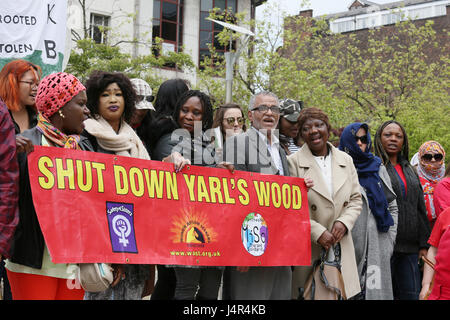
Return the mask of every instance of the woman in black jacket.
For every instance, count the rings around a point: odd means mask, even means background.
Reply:
[[[168,133],[161,138],[157,145],[165,150],[161,152],[164,156],[170,152],[178,151],[194,165],[198,165],[203,166],[215,164],[214,153],[209,140],[205,138],[204,132],[212,128],[213,118],[213,112],[210,98],[205,94],[197,90],[191,90],[184,93],[178,101],[173,116],[176,121],[176,128],[173,133]],[[175,266],[176,284],[174,299],[179,300],[213,300],[217,299],[223,268],[219,267]]]
[[[398,221],[396,241],[391,262],[393,287],[394,299],[405,300],[417,300],[421,289],[421,277],[418,265],[419,259],[426,254],[429,246],[427,242],[430,235],[430,227],[427,220],[426,211],[422,188],[418,177],[408,160],[408,141],[406,131],[400,123],[392,120],[384,123],[378,128],[375,138],[375,154],[381,158],[389,174],[394,191],[397,197],[398,213]]]
[[[176,128],[176,124],[173,118],[173,113],[176,107],[176,103],[181,95],[190,89],[184,79],[170,79],[163,82],[159,87],[154,105],[155,109],[154,115],[151,124],[143,134],[143,140],[146,144],[153,160],[157,160],[161,161],[163,158],[171,153],[171,147],[167,146],[162,142],[158,143],[161,137],[170,133]],[[157,265],[158,277],[153,292],[151,296],[151,300],[169,300],[173,299],[176,285],[176,278],[173,268],[169,268],[164,265]]]
[[[150,151],[150,154],[153,160],[162,160],[167,155],[163,145],[157,146],[158,142],[162,136],[172,132],[176,127],[176,122],[173,118],[173,114],[178,100],[182,94],[189,90],[189,88],[185,80],[176,78],[177,79],[170,79],[163,82],[158,89],[154,106],[155,108],[154,116],[151,123],[142,135],[144,141]]]

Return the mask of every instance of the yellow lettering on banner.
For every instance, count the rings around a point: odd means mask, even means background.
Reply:
[[[259,181],[259,185],[258,186],[258,181],[253,181],[257,194],[258,201],[260,206],[264,206],[269,207],[270,197],[270,191],[269,182],[267,182]]]
[[[95,169],[97,173],[98,191],[98,192],[103,193],[104,191],[103,173],[102,171],[106,169],[106,167],[104,163],[100,163],[94,162],[92,164],[93,169]]]
[[[119,165],[114,165],[114,174],[116,189],[116,193],[119,195],[123,195],[127,194],[129,189],[128,184],[128,180],[127,173],[124,167],[123,167]]]
[[[281,204],[281,199],[282,201],[280,186],[279,187],[278,183],[272,183],[271,186],[272,202],[274,207],[276,208],[280,208]]]
[[[183,174],[183,176],[185,180],[186,184],[188,188],[190,201],[195,201],[194,187],[195,183],[195,176],[193,175],[190,176],[186,174]]]
[[[228,186],[228,182],[227,178],[222,178],[224,190],[225,202],[227,204],[235,204],[235,199],[231,197],[230,196]]]
[[[301,208],[302,206],[302,199],[300,187],[296,185],[294,185],[292,186],[293,200],[292,209],[297,210]]]
[[[243,205],[248,205],[249,203],[249,195],[246,189],[248,186],[246,180],[242,179],[240,179],[237,181],[237,185],[239,192],[242,194],[238,196],[240,203]]]
[[[82,191],[87,192],[91,190],[92,188],[92,181],[93,183],[92,176],[91,163],[88,161],[85,162],[86,174],[86,183],[84,183],[83,162],[83,161],[78,159],[74,162],[76,162],[77,180],[79,189]]]
[[[163,198],[163,187],[164,171],[159,171],[159,172],[155,170],[154,169],[150,170],[150,177],[148,170],[144,168],[144,173],[146,181],[148,192],[148,196],[151,198],[155,198],[155,190],[156,192],[156,196],[159,200]]]
[[[44,189],[50,189],[54,187],[55,181],[54,177],[52,173],[48,168],[52,168],[53,167],[53,163],[51,159],[48,156],[44,156],[39,158],[38,163],[38,167],[39,171],[46,177],[39,177],[38,180],[40,186]]]
[[[129,172],[130,182],[130,187],[132,192],[134,196],[138,197],[142,197],[144,193],[145,189],[144,186],[144,182],[142,173],[140,169],[135,167],[132,167]],[[136,177],[137,179],[137,184],[136,181]]]
[[[175,172],[166,172],[166,185],[167,199],[179,200],[178,193],[177,181],[176,174]]]
[[[211,202],[209,197],[208,190],[207,186],[206,185],[205,180],[203,176],[198,176],[198,197],[197,201],[202,202],[204,198],[206,200],[204,201],[208,203]]]
[[[289,209],[291,205],[291,198],[290,185],[288,184],[283,184],[282,189],[282,193],[283,199],[282,197],[283,204],[285,208],[285,209]]]
[[[284,184],[280,187],[279,183],[273,182],[253,181],[257,196],[259,205],[267,207],[272,206],[275,208],[279,208],[282,206],[286,209],[299,210],[302,206],[302,199],[301,190],[299,186],[295,185]],[[238,182],[238,188],[239,186],[239,180]]]
[[[211,202],[214,203],[224,203],[223,200],[223,196],[221,190],[221,186],[220,179],[216,177],[209,177],[209,184],[211,195]]]
[[[66,177],[68,180],[68,189],[73,190],[75,190],[74,172],[73,159],[66,159],[66,165],[67,169],[64,169],[63,164],[63,159],[59,158],[54,159],[56,163],[57,179],[57,185],[58,189],[66,189],[65,180]]]

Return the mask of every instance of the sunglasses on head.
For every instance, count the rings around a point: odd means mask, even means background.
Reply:
[[[154,96],[150,95],[152,96],[143,96],[139,95],[138,98],[138,102],[142,101],[144,100],[148,102],[152,102],[154,100]]]
[[[359,139],[362,142],[360,143],[367,144],[368,142],[368,136],[366,135],[360,136],[356,136],[355,134],[355,140],[357,143]]]
[[[443,155],[441,154],[425,154],[422,156],[422,160],[423,159],[427,161],[431,161],[433,158],[437,161],[441,161],[443,159]]]
[[[234,125],[235,121],[237,121],[239,125],[243,125],[245,120],[243,117],[236,117],[238,118],[233,117],[229,117],[225,119],[227,121],[228,125]]]

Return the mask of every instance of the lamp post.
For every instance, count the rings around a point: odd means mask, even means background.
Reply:
[[[242,27],[228,23],[216,20],[209,18],[205,18],[211,21],[231,30],[245,35],[244,41],[243,42],[236,52],[225,52],[226,71],[226,75],[225,79],[226,83],[226,95],[225,102],[228,103],[232,102],[232,88],[234,73],[234,65],[238,59],[241,53],[243,48],[246,46],[250,36],[255,36],[254,33]],[[232,36],[230,36],[230,50],[232,46]]]

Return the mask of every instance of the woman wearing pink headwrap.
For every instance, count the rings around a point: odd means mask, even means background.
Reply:
[[[432,228],[437,217],[437,213],[434,204],[434,199],[433,201],[435,186],[443,179],[445,172],[445,166],[444,162],[445,156],[445,152],[441,144],[435,141],[426,141],[419,149],[418,156],[419,162],[417,167],[417,171],[422,186],[427,212],[427,216]]]
[[[12,240],[11,258],[6,262],[6,267],[14,300],[78,300],[83,298],[84,290],[78,289],[74,282],[76,266],[68,264],[56,264],[52,263],[36,214],[32,199],[26,154],[22,153],[18,155],[20,174],[19,207],[19,222]],[[85,88],[77,78],[70,74],[60,72],[49,75],[42,80],[39,85],[36,98],[36,105],[39,113],[37,126],[22,133],[26,137],[31,140],[33,145],[59,147],[94,151],[88,139],[79,137],[84,128],[83,120],[87,119],[89,112],[86,106],[87,97]]]

